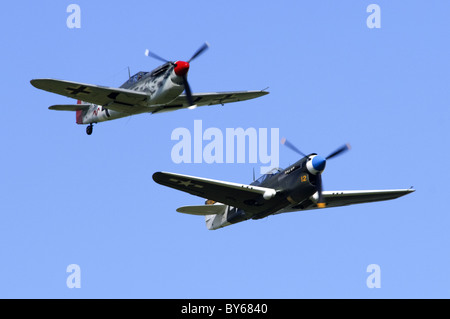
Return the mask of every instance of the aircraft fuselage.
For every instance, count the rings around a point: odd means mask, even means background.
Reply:
[[[276,189],[277,193],[271,201],[268,207],[266,203],[264,210],[245,211],[245,210],[230,206],[226,207],[223,213],[215,215],[207,215],[205,219],[208,229],[213,230],[250,219],[260,219],[276,213],[283,210],[288,210],[291,208],[297,208],[304,203],[317,200],[314,196],[317,192],[316,183],[316,176],[308,170],[307,163],[315,154],[311,154],[278,173],[265,179],[260,183],[256,181],[251,184],[252,185]],[[257,208],[260,204],[257,200],[252,204]],[[261,198],[261,203],[263,202],[263,198]]]
[[[141,112],[129,114],[129,113],[115,111],[99,105],[92,104],[88,109],[77,112],[77,124],[88,124],[102,122],[142,113],[151,112],[155,109],[151,106],[167,104],[179,96],[184,91],[183,79],[175,73],[173,64],[169,62],[164,64],[150,72],[140,72],[129,78],[120,88],[142,92],[148,94],[147,104],[148,108],[143,108]]]

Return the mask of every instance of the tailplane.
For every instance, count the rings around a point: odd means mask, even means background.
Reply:
[[[219,204],[215,204],[217,205],[206,205],[190,206],[186,206],[178,208],[177,211],[178,212],[186,214],[195,215],[205,216],[208,215],[216,215],[225,212],[227,205]]]
[[[75,111],[76,113],[76,123],[79,124],[84,124],[82,120],[83,112],[84,111],[88,110],[91,105],[92,104],[88,104],[84,103],[80,100],[79,101],[78,99],[77,104],[53,105],[49,107],[50,110],[65,111]]]
[[[176,212],[187,214],[205,216],[206,225],[209,230],[214,230],[222,227],[229,223],[226,222],[226,213],[228,205],[225,205],[220,203],[211,204],[194,206],[186,206],[178,208]]]

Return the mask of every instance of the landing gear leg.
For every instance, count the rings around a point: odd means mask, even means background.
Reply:
[[[90,124],[86,127],[86,131],[87,135],[91,135],[93,131],[93,127],[92,123]]]

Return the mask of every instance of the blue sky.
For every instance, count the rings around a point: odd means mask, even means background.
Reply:
[[[5,3],[0,14],[1,39],[2,101],[0,192],[0,297],[39,298],[446,298],[450,296],[449,214],[446,200],[448,183],[450,75],[448,34],[450,3],[443,1],[233,1],[127,1],[119,4],[108,1],[24,1]],[[181,127],[192,129],[195,120],[202,120],[203,128],[276,128],[301,150],[326,155],[347,141],[353,150],[327,164],[323,177],[325,190],[416,188],[416,193],[393,201],[274,216],[258,221],[250,221],[215,231],[207,231],[203,218],[176,213],[178,206],[201,204],[204,200],[155,184],[150,176],[160,170],[243,183],[251,182],[254,164],[176,164],[171,160],[172,130]],[[141,115],[95,125],[93,136],[86,136],[84,126],[76,125],[74,113],[48,111],[49,105],[71,103],[67,98],[35,89],[29,82],[33,78],[54,78],[117,87],[127,79],[127,66],[134,72],[155,69],[159,63],[144,56],[145,48],[171,60],[187,59],[206,40],[212,47],[190,65],[189,80],[193,92],[263,89],[269,87],[270,94],[257,100],[156,115]],[[73,2],[81,7],[81,29],[66,28],[67,6]],[[368,29],[366,7],[373,2],[381,7],[381,29]],[[68,289],[66,266],[77,263],[81,269],[81,289]],[[366,284],[369,264],[379,264],[381,271],[381,289],[369,289]],[[285,167],[298,159],[296,154],[280,146],[280,166]]]

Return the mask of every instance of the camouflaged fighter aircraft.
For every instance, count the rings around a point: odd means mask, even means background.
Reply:
[[[76,124],[88,124],[86,131],[88,135],[92,134],[94,123],[102,122],[142,113],[162,113],[186,108],[192,109],[198,106],[222,104],[247,100],[259,97],[269,93],[263,90],[255,91],[236,91],[212,93],[192,93],[187,79],[190,63],[208,48],[209,44],[205,42],[188,61],[169,61],[147,50],[145,51],[146,56],[155,58],[165,63],[150,72],[139,72],[131,77],[119,88],[114,88],[53,79],[35,79],[30,81],[33,86],[40,89],[78,100],[77,104],[69,105],[53,105],[48,109],[63,111],[76,111]],[[181,94],[184,90],[186,94]]]
[[[207,199],[205,205],[180,207],[176,210],[181,213],[196,215],[204,215],[208,229],[213,230],[250,219],[260,219],[268,216],[282,213],[302,211],[320,208],[342,206],[394,199],[416,191],[412,189],[376,190],[336,191],[322,191],[322,174],[326,165],[326,161],[341,154],[349,149],[349,144],[345,145],[329,155],[325,158],[314,153],[306,155],[283,138],[282,143],[301,155],[301,159],[285,169],[274,169],[248,185],[228,182],[172,173],[158,172],[153,175],[153,179],[159,184],[173,188]]]

